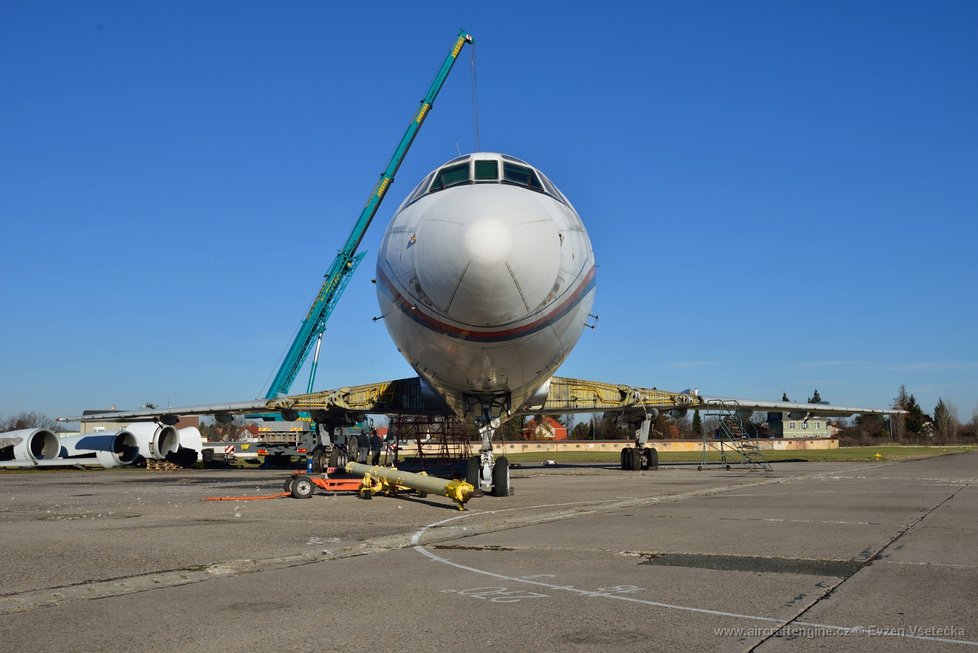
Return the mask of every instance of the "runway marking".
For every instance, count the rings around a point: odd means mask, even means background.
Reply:
[[[424,533],[430,529],[475,515],[468,513],[436,522],[422,527],[412,535],[411,542],[415,551],[431,560],[459,570],[513,583],[521,583],[557,592],[567,592],[584,598],[609,599],[669,610],[769,623],[780,624],[779,628],[773,631],[772,637],[782,632],[789,634],[798,627],[834,632],[843,635],[865,635],[875,637],[886,637],[978,647],[978,640],[967,640],[915,634],[918,629],[908,629],[896,627],[868,626],[844,626],[791,620],[786,623],[785,619],[687,606],[644,599],[611,590],[616,588],[601,588],[589,590],[542,580],[553,575],[543,574],[515,577],[458,563],[438,555],[419,543]],[[489,511],[477,514],[490,514],[575,504],[553,504]],[[770,639],[765,637],[758,645]]]
[[[495,603],[517,603],[527,599],[550,598],[547,594],[522,590],[512,590],[507,587],[478,587],[462,590],[454,590],[450,589],[442,590],[443,593],[456,593],[460,595],[488,601]]]

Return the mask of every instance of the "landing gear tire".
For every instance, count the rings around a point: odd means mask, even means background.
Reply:
[[[649,470],[658,470],[658,453],[656,449],[650,447],[643,450],[646,466]]]
[[[477,489],[480,489],[480,459],[478,456],[474,456],[467,459],[466,474],[465,481]]]
[[[285,480],[283,488],[284,492],[291,494],[293,485],[297,477],[295,475],[291,475]]]
[[[620,466],[622,470],[631,470],[630,459],[630,452],[632,448],[626,447],[621,450],[620,461]]]
[[[629,448],[630,454],[629,453],[630,471],[641,471],[642,465],[642,454],[638,448]]]
[[[493,469],[493,484],[492,495],[498,497],[505,497],[510,495],[510,475],[508,459],[501,455],[495,462]]]
[[[292,482],[291,493],[292,497],[300,499],[310,498],[314,492],[314,485],[308,476],[300,475],[302,476],[296,476]]]

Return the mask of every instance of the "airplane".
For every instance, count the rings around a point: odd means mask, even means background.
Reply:
[[[395,346],[417,373],[416,377],[290,396],[233,403],[97,414],[60,420],[154,421],[159,425],[173,425],[182,415],[211,415],[225,423],[237,415],[277,411],[287,420],[307,411],[325,431],[371,414],[453,415],[473,421],[481,437],[480,455],[470,458],[467,477],[474,486],[501,497],[510,494],[509,462],[493,455],[492,438],[502,421],[527,414],[612,413],[621,416],[635,431],[634,445],[622,449],[622,469],[651,467],[656,451],[646,446],[652,421],[661,410],[679,418],[691,409],[723,408],[745,418],[754,410],[782,411],[793,419],[860,414],[895,414],[901,411],[801,403],[746,400],[702,396],[695,390],[674,392],[553,376],[572,351],[587,324],[596,291],[595,258],[585,225],[569,200],[541,170],[516,157],[494,152],[478,152],[457,157],[433,169],[408,195],[396,211],[384,235],[376,266],[377,295],[383,318]],[[324,446],[316,455],[332,457],[321,465],[335,464],[336,451]]]

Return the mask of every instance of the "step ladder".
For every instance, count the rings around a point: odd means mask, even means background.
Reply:
[[[701,470],[708,466],[719,466],[730,470],[735,464],[751,470],[771,471],[772,467],[762,453],[756,435],[756,429],[737,416],[737,405],[717,400],[709,404],[704,416],[717,418],[717,427],[712,437],[704,432],[702,450],[702,459],[697,469]],[[719,461],[710,460],[710,452],[719,452]]]

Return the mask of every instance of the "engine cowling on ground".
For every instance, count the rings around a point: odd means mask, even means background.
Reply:
[[[47,429],[21,429],[0,434],[0,460],[14,460],[22,462],[30,462],[55,459],[59,454],[61,448],[59,436]]]

